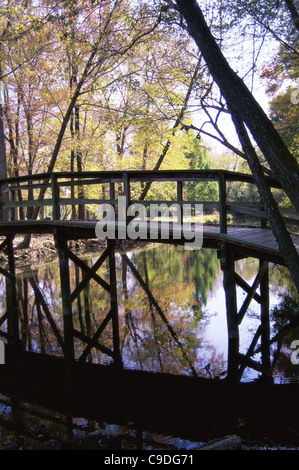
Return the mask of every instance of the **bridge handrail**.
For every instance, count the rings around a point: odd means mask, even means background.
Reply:
[[[127,170],[123,171],[119,170],[107,171],[103,170],[99,171],[69,172],[56,172],[17,176],[4,179],[0,179],[0,185],[16,182],[40,180],[44,179],[49,181],[53,176],[58,179],[63,178],[77,179],[81,177],[88,178],[102,178],[106,180],[112,179],[117,182],[122,182],[124,174],[128,176],[132,182],[140,181],[139,182],[149,181],[153,178],[156,182],[160,180],[175,181],[180,178],[186,181],[194,180],[198,178],[206,180],[207,179],[217,180],[220,174],[224,175],[227,181],[241,181],[255,184],[253,176],[249,174],[227,170],[215,169],[208,169],[200,170],[196,169],[194,170]],[[267,176],[266,178],[270,186],[274,188],[282,188],[275,177]]]
[[[226,200],[227,182],[241,182],[255,184],[253,175],[226,170],[210,169],[207,170],[160,170],[156,171],[148,170],[103,171],[67,172],[57,172],[18,176],[0,180],[0,207],[2,211],[8,208],[12,210],[23,207],[33,207],[52,206],[52,217],[55,221],[60,219],[60,205],[79,205],[107,203],[118,204],[115,195],[115,183],[122,183],[123,194],[126,198],[127,208],[131,202],[141,202],[146,205],[152,203],[161,203],[171,204],[175,202],[181,205],[192,202],[183,200],[183,181],[215,181],[218,185],[219,201],[202,201],[207,207],[218,206],[220,217],[220,229],[221,233],[227,233],[227,217],[229,210],[258,217],[261,221],[261,226],[266,226],[267,218],[259,203],[247,203],[231,202]],[[138,182],[142,183],[149,182],[162,182],[165,181],[175,181],[177,185],[177,195],[175,201],[158,201],[148,200],[140,201],[133,200],[130,187],[131,183]],[[105,184],[110,184],[110,199],[89,199],[82,197],[68,198],[60,196],[60,188],[75,186],[81,187],[86,185]],[[282,212],[286,222],[295,225],[299,225],[299,214],[290,209],[282,208]],[[276,178],[268,176],[266,178],[270,187],[282,189]],[[43,197],[39,199],[29,197],[30,189],[33,196],[33,189],[43,189]],[[17,191],[28,190],[28,200],[16,200]],[[44,198],[47,189],[51,189],[51,198]],[[201,201],[193,201],[193,203],[201,203]]]

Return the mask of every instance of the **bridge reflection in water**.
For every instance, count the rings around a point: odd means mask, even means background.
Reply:
[[[223,284],[225,293],[228,343],[227,371],[223,379],[208,379],[199,377],[197,371],[185,350],[182,341],[147,281],[146,274],[136,267],[118,240],[108,240],[106,248],[91,267],[70,248],[70,240],[95,238],[95,221],[61,221],[59,215],[59,196],[52,178],[52,199],[54,220],[21,221],[9,220],[1,225],[1,234],[5,237],[0,248],[7,251],[8,263],[0,271],[5,276],[6,290],[6,311],[0,319],[1,335],[6,344],[6,364],[1,367],[1,392],[16,398],[51,408],[66,414],[122,424],[129,423],[136,428],[176,433],[190,437],[195,436],[199,429],[213,422],[241,416],[249,420],[262,419],[267,422],[297,419],[298,407],[296,397],[298,393],[298,384],[274,384],[272,374],[279,354],[271,354],[271,347],[275,342],[280,347],[283,334],[299,324],[297,319],[293,320],[271,339],[270,330],[269,291],[269,261],[284,263],[279,250],[272,244],[248,240],[242,231],[243,238],[230,229],[224,219],[226,212],[226,203],[223,191],[224,177],[220,175],[220,232],[210,228],[204,230],[203,246],[216,248],[223,275]],[[174,375],[163,373],[129,370],[124,367],[120,344],[118,290],[116,271],[116,255],[121,256],[122,261],[130,271],[144,292],[152,309],[158,314],[171,338],[175,341],[191,372],[190,376]],[[63,356],[33,353],[25,349],[19,324],[26,324],[26,308],[21,315],[13,243],[14,236],[21,233],[53,233],[58,253],[63,326],[59,329],[54,312],[50,310],[39,283],[31,277],[30,281],[38,315],[45,316]],[[90,336],[88,329],[74,327],[73,307],[92,280],[96,282],[105,292],[109,306],[103,318]],[[239,330],[253,299],[259,306],[260,322],[246,353],[240,354]],[[253,284],[249,285],[235,270],[235,262],[250,256],[257,257],[259,265]],[[108,357],[109,365],[92,364],[87,361],[93,348]],[[260,373],[260,380],[252,383],[242,383],[243,371],[249,367]],[[81,271],[82,276],[74,287],[70,274],[70,261]],[[239,285],[246,294],[243,304],[238,308],[236,289]],[[108,346],[101,341],[107,328],[111,332],[112,342]],[[184,240],[179,241],[170,237],[169,241],[158,237],[157,242],[183,244]],[[85,345],[77,358],[74,344],[78,341]],[[127,174],[124,185],[126,196],[131,199]],[[273,403],[283,403],[283,407],[276,408],[273,416]],[[97,274],[105,266],[107,277]],[[13,202],[8,202],[5,207],[17,207]],[[87,316],[88,300],[84,305]],[[254,358],[260,353],[260,362]],[[21,190],[19,186],[10,191]],[[110,196],[113,188],[111,179]],[[26,307],[26,297],[22,305]]]

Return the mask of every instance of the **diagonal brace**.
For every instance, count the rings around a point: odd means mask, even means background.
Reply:
[[[64,351],[64,342],[60,333],[52,316],[48,306],[42,294],[34,277],[32,277],[29,281],[34,291],[36,297],[40,303],[44,311],[46,317],[56,337],[59,344],[63,351]]]
[[[178,345],[192,372],[193,376],[197,377],[197,374],[186,353],[183,348],[183,346],[180,341],[177,335],[171,326],[167,318],[160,307],[150,290],[133,264],[127,256],[126,254],[121,253],[122,258],[125,260],[128,265],[136,278],[146,293],[149,299],[150,303],[154,306],[161,317],[172,337]]]
[[[83,362],[86,358],[94,346],[104,330],[109,322],[112,318],[112,311],[110,310],[105,318],[92,338],[88,344],[88,345],[81,355],[79,359],[79,362]]]
[[[251,301],[254,297],[256,290],[262,279],[266,271],[268,266],[268,262],[262,262],[260,268],[252,286],[242,306],[239,311],[238,316],[238,323],[240,324],[242,321],[248,308]]]
[[[110,293],[110,287],[108,283],[98,275],[97,276],[96,272],[105,260],[109,254],[109,250],[107,248],[98,260],[92,268],[91,268],[83,261],[79,258],[67,248],[65,248],[66,253],[68,257],[84,271],[87,275],[75,289],[71,296],[71,301],[74,301],[75,299],[88,282],[92,278],[95,280],[104,288]],[[80,287],[80,292],[79,291],[79,285]]]

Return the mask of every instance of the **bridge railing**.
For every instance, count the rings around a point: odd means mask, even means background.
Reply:
[[[175,203],[183,208],[185,204],[203,204],[203,212],[217,211],[219,215],[218,223],[221,233],[227,233],[229,214],[236,214],[254,218],[259,221],[260,226],[265,227],[267,223],[267,218],[262,206],[262,201],[242,201],[230,199],[230,189],[232,184],[246,184],[255,185],[252,175],[222,170],[178,170],[174,171],[160,170],[158,171],[92,171],[79,173],[63,172],[44,173],[40,174],[16,177],[0,181],[0,219],[5,222],[37,218],[42,219],[61,220],[73,219],[77,217],[81,220],[96,220],[95,209],[99,204],[111,204],[117,209],[119,196],[123,196],[125,200],[125,208],[136,202],[144,204],[147,208],[150,204],[165,204],[169,206]],[[186,187],[191,182],[214,182],[217,186],[217,198],[213,200],[190,200],[186,196]],[[140,195],[146,184],[167,184],[172,182],[176,187],[169,200],[153,200],[153,194],[141,200]],[[293,226],[299,226],[299,215],[291,209],[281,207],[280,209],[286,222]],[[281,189],[278,182],[275,178],[267,177],[269,186],[274,189]],[[92,206],[94,211],[89,211]],[[66,211],[67,206],[70,210]]]

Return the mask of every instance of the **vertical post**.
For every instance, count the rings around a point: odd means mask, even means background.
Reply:
[[[110,205],[112,200],[114,201],[115,199],[115,185],[111,180],[110,182],[109,189]],[[116,217],[117,219],[118,207],[117,209],[117,204],[113,205],[115,212]]]
[[[115,240],[108,239],[109,257],[110,288],[110,298],[112,318],[113,339],[113,343],[114,363],[117,368],[122,368],[122,362],[120,350],[119,326],[118,313],[117,290],[116,268],[115,263]]]
[[[19,338],[19,324],[18,311],[17,292],[15,270],[15,263],[13,245],[13,236],[9,235],[7,238],[7,247],[9,270],[10,276],[6,280],[6,286],[7,308],[8,316],[7,320],[8,330],[8,343],[14,346],[18,344]]]
[[[227,328],[228,330],[228,380],[233,383],[236,383],[239,379],[239,362],[238,358],[239,352],[239,339],[238,316],[236,290],[234,265],[233,250],[228,246],[226,245],[222,247],[221,260],[221,266],[223,273],[223,284],[225,293],[226,303]]]
[[[262,264],[266,263],[267,267],[262,278],[260,282],[261,310],[261,345],[262,361],[263,371],[262,375],[263,379],[269,380],[269,375],[271,371],[270,345],[270,324],[269,291],[269,275],[268,262],[260,260],[260,269]]]
[[[182,203],[183,199],[183,185],[182,181],[177,181],[177,201],[178,203]],[[180,213],[181,225],[183,225],[183,205],[180,205]]]
[[[58,250],[61,287],[61,292],[63,316],[64,334],[64,353],[67,378],[71,380],[73,376],[74,356],[73,326],[70,281],[69,265],[66,250],[67,241],[58,229],[55,235],[56,242],[56,246]]]
[[[262,216],[261,221],[261,228],[266,228],[267,226],[267,222],[266,215],[264,219]],[[263,205],[260,206],[261,211],[264,211]]]
[[[115,184],[112,182],[110,182],[110,186],[109,188],[110,192],[109,196],[110,194],[110,200],[114,200],[115,198]]]
[[[11,210],[11,220],[14,221],[18,220],[18,207],[13,207]],[[11,193],[11,195],[12,201],[17,202],[18,198],[18,194],[17,190],[13,190]]]
[[[127,172],[124,172],[123,175],[123,182],[125,201],[125,212],[124,216],[126,221],[126,227],[130,221],[130,217],[127,216],[127,211],[130,204],[130,180],[129,176]]]
[[[0,220],[1,222],[4,221],[4,196],[3,192],[4,188],[4,184],[0,182]]]
[[[227,218],[226,197],[226,182],[224,173],[220,172],[218,176],[219,192],[219,202],[220,224],[220,233],[226,234],[227,232]]]
[[[57,182],[57,178],[56,176],[53,172],[51,175],[51,179],[52,199],[52,219],[55,220],[60,220],[60,216],[59,199],[59,188]]]
[[[82,201],[82,202],[78,204],[78,217],[80,221],[85,220],[85,203],[83,202],[84,200],[84,187],[81,183],[79,179],[78,181],[78,199]]]
[[[0,220],[1,222],[5,222],[9,221],[9,209],[5,206],[9,201],[9,189],[8,184],[7,182],[3,182],[2,184],[1,182],[0,193]]]
[[[3,84],[4,83],[0,82],[0,180],[4,180],[8,177],[7,170],[6,145],[5,144],[4,122],[3,119],[3,106],[2,108],[3,100]],[[7,198],[8,184],[5,182],[1,184],[1,191],[0,195],[1,199],[1,205],[2,209],[1,220],[5,222],[8,221],[8,217],[6,214],[6,210],[3,210],[2,204],[9,201]],[[2,75],[2,68],[0,62],[0,75]]]

